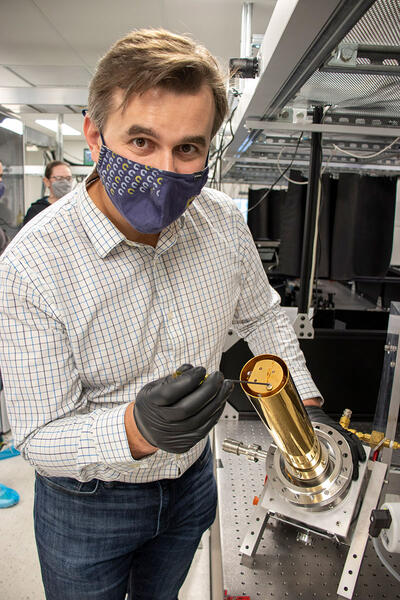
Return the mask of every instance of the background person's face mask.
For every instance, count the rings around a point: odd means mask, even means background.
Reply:
[[[54,195],[57,199],[59,199],[70,192],[72,190],[73,182],[66,179],[62,179],[57,181],[53,181],[51,185],[52,191]]]
[[[4,182],[0,181],[0,198],[2,198],[5,192],[5,186]]]
[[[103,137],[103,144],[100,151],[97,167],[100,179],[111,201],[120,213],[130,224],[133,228],[142,233],[158,233],[180,217],[199,193],[206,183],[208,175],[208,167],[199,172],[191,174],[179,174],[150,167],[128,159],[111,151],[105,144]]]

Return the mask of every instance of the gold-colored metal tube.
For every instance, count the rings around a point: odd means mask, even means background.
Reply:
[[[302,402],[292,380],[286,363],[280,357],[265,354],[254,357],[246,363],[241,372],[240,380],[264,382],[267,386],[254,385],[242,383],[242,388],[252,403],[261,419],[269,431],[284,458],[287,470],[292,476],[297,477],[304,481],[317,478],[325,471],[327,464],[326,457],[322,456],[321,446]]]

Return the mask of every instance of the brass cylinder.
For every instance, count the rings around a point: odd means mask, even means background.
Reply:
[[[283,456],[287,473],[293,478],[303,481],[312,480],[321,476],[327,468],[327,457],[315,433],[307,413],[297,391],[286,364],[282,359],[274,355],[264,354],[252,358],[244,365],[240,376],[241,380],[266,383],[265,386],[242,383],[242,388],[270,433],[275,443]]]

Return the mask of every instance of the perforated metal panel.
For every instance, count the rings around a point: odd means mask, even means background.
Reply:
[[[316,71],[299,91],[293,103],[295,105],[310,106],[316,103],[333,104],[333,112],[337,112],[361,116],[366,115],[389,118],[395,118],[400,116],[399,77],[375,74],[335,73]],[[343,39],[343,43],[378,45],[383,46],[400,46],[400,0],[377,0],[361,19]],[[366,64],[368,59],[358,58],[357,63]],[[389,59],[386,64],[398,64],[394,61]]]
[[[218,481],[224,587],[231,595],[249,595],[252,600],[282,599],[323,600],[337,598],[336,592],[348,547],[325,538],[314,536],[312,545],[307,546],[296,540],[298,531],[294,526],[269,519],[253,565],[247,567],[241,564],[240,546],[249,526],[249,517],[253,508],[253,498],[261,493],[265,476],[265,466],[260,463],[251,463],[244,457],[225,453],[221,449],[223,440],[228,437],[247,443],[257,443],[267,449],[270,439],[263,424],[258,421],[240,421],[231,418],[220,421],[216,429],[216,456],[220,459],[216,477]],[[372,545],[368,545],[353,598],[362,600],[373,599],[400,599],[400,586],[379,562]],[[386,555],[395,569],[400,570],[400,555]]]
[[[400,18],[400,4],[399,0],[377,0],[345,37],[343,41],[353,43],[357,43],[398,46],[400,42],[399,26]]]

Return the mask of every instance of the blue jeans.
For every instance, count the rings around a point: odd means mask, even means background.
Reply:
[[[179,590],[183,583],[202,535],[210,527],[215,517],[217,494],[209,442],[199,459],[178,479],[136,484],[95,480],[85,483],[69,478],[36,476],[34,509],[36,541],[47,600],[124,600],[126,592],[130,600],[177,600]]]

